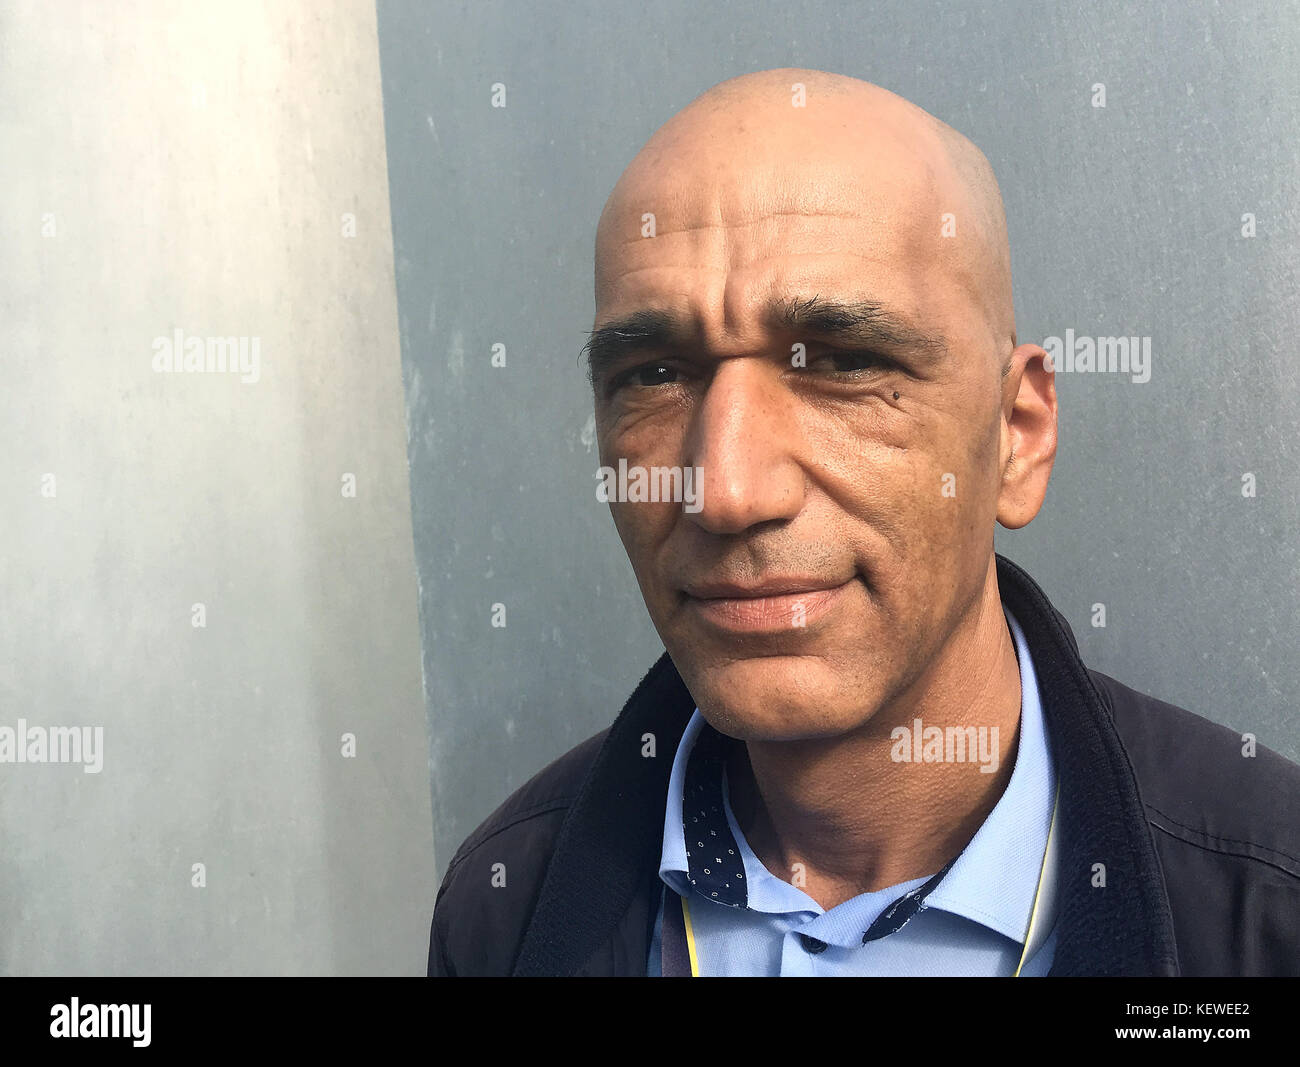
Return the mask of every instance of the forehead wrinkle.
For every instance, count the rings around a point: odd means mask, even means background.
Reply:
[[[775,255],[855,255],[867,260],[896,259],[911,265],[917,257],[909,254],[922,243],[940,250],[938,232],[941,201],[934,169],[927,164],[918,178],[906,183],[890,175],[873,175],[870,181],[837,159],[832,167],[822,168],[814,182],[808,179],[807,168],[770,176],[765,188],[752,183],[737,192],[702,182],[696,196],[666,196],[672,203],[656,216],[655,237],[647,238],[640,233],[642,208],[650,208],[665,195],[652,190],[623,207],[615,199],[603,214],[597,251],[598,299],[601,281],[629,273],[628,258],[640,269],[635,249],[639,245],[651,256],[661,255],[664,243],[682,240],[699,267],[732,266]],[[781,222],[807,219],[807,225],[782,230]],[[692,245],[690,238],[716,236],[718,241]],[[757,239],[738,239],[745,234],[757,234]],[[764,228],[774,231],[769,238],[762,237]],[[616,220],[620,214],[627,216],[621,227]]]
[[[798,217],[822,219],[844,219],[862,222],[864,217],[860,212],[838,212],[816,211],[774,210],[758,213],[751,219],[730,222],[689,224],[670,229],[662,229],[656,226],[656,238],[701,231],[718,230],[728,231],[758,225],[777,217]],[[649,239],[637,236],[624,238],[619,247],[625,247],[639,244]]]

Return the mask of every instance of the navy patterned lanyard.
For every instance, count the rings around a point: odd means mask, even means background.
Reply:
[[[748,907],[749,893],[745,883],[745,865],[724,811],[722,784],[727,747],[732,741],[707,725],[700,732],[687,764],[681,811],[682,835],[686,848],[686,879],[691,883],[689,892],[728,907]],[[664,886],[659,908],[663,917],[660,962],[663,977],[687,977],[700,973],[688,900]],[[1056,826],[1061,794],[1059,781],[1052,805],[1052,817],[1032,909],[1017,974],[1051,930],[1054,917],[1054,882],[1057,842]],[[958,860],[956,855],[936,875],[889,905],[862,935],[863,946],[900,931],[926,907],[926,899]]]
[[[731,740],[705,724],[688,759],[683,794],[683,830],[688,866],[687,876],[692,891],[713,902],[736,908],[747,908],[747,891],[739,847],[725,817],[722,788],[726,752]],[[665,888],[661,900],[661,972],[664,977],[683,977],[700,973],[687,899]],[[922,885],[900,896],[883,911],[862,936],[863,945],[899,931],[925,907],[926,898],[937,887],[956,861],[956,856]]]
[[[660,904],[662,919],[661,946],[661,972],[664,977],[699,976],[700,969],[687,899],[673,892],[670,903],[668,887],[664,885]],[[1059,841],[1056,830],[1059,807],[1059,782],[1054,799],[1052,816],[1037,887],[1020,958],[1013,976],[1020,976],[1026,963],[1047,939],[1055,918],[1055,884]],[[955,857],[941,871],[919,888],[901,897],[881,914],[864,935],[864,944],[899,930],[924,907],[924,900],[953,865]]]
[[[688,901],[664,885],[661,903],[662,914],[661,955],[662,977],[689,977],[699,973],[699,964],[695,950],[695,940],[690,921]],[[926,897],[938,886],[955,862],[955,857],[924,884],[899,897],[882,912],[863,935],[862,941],[864,945],[899,931],[924,908]]]

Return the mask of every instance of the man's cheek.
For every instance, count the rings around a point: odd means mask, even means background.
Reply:
[[[667,537],[673,522],[673,506],[641,502],[624,501],[611,504],[612,517],[631,563],[638,576],[643,578],[650,573],[656,553],[656,547]]]
[[[969,468],[949,454],[940,455],[912,452],[895,512],[894,528],[902,535],[897,545],[909,583],[915,587],[928,584],[933,579],[943,582],[943,575],[951,570],[951,561],[960,556],[978,519],[978,490]]]
[[[927,570],[936,578],[936,585],[930,592],[932,603],[940,604],[959,594],[958,590],[965,586],[975,550],[985,542],[992,543],[992,524],[987,501],[987,488],[980,484],[985,475],[967,457],[962,460],[953,460],[934,472],[931,480],[938,487],[928,494],[928,511],[925,519],[917,524],[918,531],[922,531],[928,562]]]
[[[645,536],[644,524],[638,521],[635,507],[625,502],[610,503],[611,515],[630,561],[634,568],[639,569],[643,555],[642,542]]]

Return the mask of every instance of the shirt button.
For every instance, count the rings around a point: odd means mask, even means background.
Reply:
[[[818,954],[826,950],[828,946],[827,943],[805,934],[800,934],[799,938],[804,949],[811,954]]]

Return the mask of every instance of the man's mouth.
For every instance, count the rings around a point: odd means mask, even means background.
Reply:
[[[692,583],[685,591],[687,608],[709,626],[734,634],[773,634],[798,631],[809,627],[829,612],[842,596],[852,579],[837,584],[813,578],[779,577],[756,583],[713,582]]]

